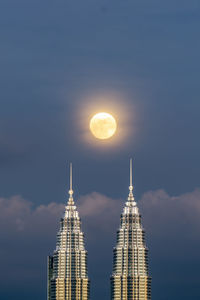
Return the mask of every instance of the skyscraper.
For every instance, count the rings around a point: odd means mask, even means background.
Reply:
[[[60,222],[60,229],[57,235],[57,240],[56,249],[53,254],[53,256],[48,256],[48,286],[47,290],[48,296],[48,300],[88,300],[89,298],[90,283],[88,278],[87,263],[87,252],[84,246],[84,236],[81,230],[81,221],[73,199],[72,180],[72,166],[70,163],[70,182],[69,199],[65,209],[64,215]]]
[[[151,300],[151,279],[148,273],[148,250],[145,244],[145,234],[141,222],[141,217],[133,195],[132,172],[132,160],[130,160],[130,178],[129,195],[122,213],[121,218],[120,227],[117,233],[117,244],[113,251],[113,272],[111,278],[111,300]]]

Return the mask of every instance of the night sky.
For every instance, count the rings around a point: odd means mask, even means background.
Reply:
[[[46,300],[46,256],[52,254],[56,244],[56,235],[68,196],[69,180],[69,161],[74,163],[74,197],[80,213],[88,253],[89,275],[91,282],[91,300],[109,300],[110,286],[109,278],[112,272],[112,250],[116,242],[116,234],[122,209],[128,195],[129,175],[129,157],[134,158],[134,194],[141,212],[149,253],[150,273],[152,277],[152,300],[200,300],[200,157],[200,15],[200,0],[189,0],[147,1],[142,0],[57,0],[0,0],[0,267],[0,291],[2,300]],[[118,122],[119,129],[115,137],[107,142],[96,141],[88,132],[88,121],[92,114],[104,110],[114,114]]]

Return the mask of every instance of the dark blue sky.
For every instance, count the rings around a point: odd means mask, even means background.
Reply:
[[[153,300],[200,299],[199,257],[200,249],[199,230],[200,220],[200,158],[199,120],[200,104],[200,38],[200,0],[139,1],[129,0],[92,1],[76,1],[0,0],[0,7],[0,199],[1,277],[0,284],[2,300],[44,299],[46,290],[46,257],[55,247],[55,237],[66,196],[68,182],[66,166],[70,160],[74,163],[74,184],[75,194],[82,218],[89,258],[89,272],[92,283],[92,300],[109,299],[109,280],[112,264],[112,253],[121,211],[128,192],[128,159],[134,156],[135,194],[142,214],[150,252],[150,264],[153,281]],[[124,137],[112,147],[106,145],[92,145],[83,139],[83,129],[91,113],[100,106],[114,112],[119,122],[119,128],[129,128],[128,132],[118,131]],[[91,201],[91,211],[86,211],[86,202]],[[104,101],[98,102],[102,96]],[[99,239],[94,239],[98,233]]]

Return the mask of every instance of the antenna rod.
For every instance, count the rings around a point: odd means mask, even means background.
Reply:
[[[132,174],[132,157],[130,160],[130,186],[132,187],[133,186],[132,179],[133,175]]]
[[[70,189],[72,192],[72,163],[70,163]]]

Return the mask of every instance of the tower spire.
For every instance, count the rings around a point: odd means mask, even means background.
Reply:
[[[132,174],[132,157],[130,160],[130,187],[134,188],[133,187],[132,178],[133,177]]]
[[[132,163],[132,157],[130,160],[130,180],[129,191],[129,195],[128,199],[129,201],[134,200],[133,191],[133,178]]]
[[[72,191],[72,163],[70,163],[70,191]]]
[[[136,204],[133,193],[133,170],[132,161],[132,157],[130,160],[130,181],[129,190],[128,201],[129,205],[134,206],[136,206]]]
[[[70,188],[68,194],[69,192],[69,198],[68,203],[69,207],[70,205],[74,205],[73,197],[73,193],[72,180],[73,178],[72,177],[73,173],[72,168],[72,163],[70,163]]]

